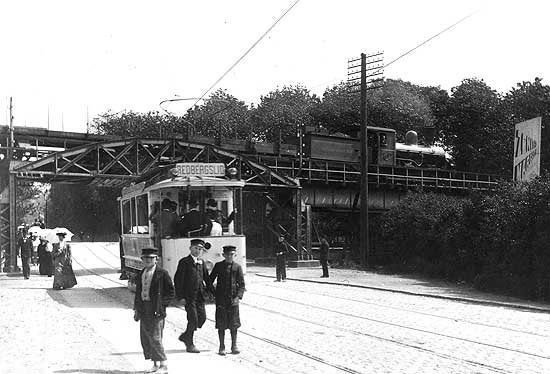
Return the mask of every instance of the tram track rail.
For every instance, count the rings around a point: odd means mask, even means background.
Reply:
[[[240,334],[247,336],[265,343],[295,354],[308,359],[315,361],[343,372],[354,374],[363,374],[363,372],[331,362],[318,356],[306,352],[280,342],[262,337],[247,331],[242,328],[238,330]],[[126,287],[125,283],[120,281],[114,280],[90,268],[87,267],[79,261],[75,259],[73,254],[73,261],[79,265],[82,269],[93,275],[107,280],[120,286]],[[111,298],[128,306],[128,301],[110,293],[105,293]],[[167,320],[173,327],[180,330],[184,330],[186,326]],[[177,305],[173,307],[185,312],[185,308]],[[103,289],[107,288],[96,282],[90,281]],[[258,366],[255,362],[248,359],[247,360],[251,365]],[[215,324],[215,320],[207,317],[207,321]],[[117,269],[115,266],[109,265],[112,269]],[[90,248],[86,247],[87,250],[91,252]]]
[[[483,323],[457,317],[451,317],[438,314],[424,312],[402,308],[361,300],[338,296],[332,294],[310,291],[312,290],[305,291],[293,289],[286,289],[295,292],[310,295],[314,294],[319,296],[332,298],[334,299],[358,303],[366,305],[380,307],[378,308],[388,309],[410,313],[431,317],[443,319],[456,322],[460,322],[483,327],[495,328],[501,330],[546,338],[550,338],[550,335],[546,334],[542,334],[531,331],[522,330],[505,327],[493,324]],[[270,284],[269,282],[263,285],[274,289],[278,289],[277,287]],[[330,286],[338,287],[338,285],[332,285]]]
[[[336,329],[344,333],[356,335],[415,350],[447,360],[497,373],[507,374],[512,372],[505,369],[474,360],[453,356],[453,355],[397,340],[340,327],[336,327],[300,318],[290,314],[241,301],[242,306],[259,310],[263,312],[278,315],[295,320],[301,323],[308,323],[326,329]],[[517,350],[467,339],[388,322],[322,307],[315,305],[282,298],[247,290],[247,293],[275,299],[280,301],[297,304],[307,307],[340,314],[348,317],[359,318],[378,323],[391,325],[395,327],[429,334],[433,334],[446,339],[456,339],[471,344],[479,344],[489,348],[502,350],[548,360],[550,357],[545,356],[534,353]],[[325,359],[319,356],[269,338],[263,337],[242,328],[238,330],[241,334],[307,359],[317,362],[342,372],[357,374],[364,373],[351,368]],[[126,283],[118,280],[114,280],[86,266],[77,260],[73,260],[88,273],[107,280],[117,286],[126,287]],[[108,296],[130,307],[128,300],[125,300],[118,295],[107,292]],[[180,323],[166,320],[175,329],[184,330],[185,326]],[[446,317],[428,313],[417,312],[431,317],[442,318]],[[247,359],[243,355],[242,359],[246,359],[252,366],[259,366],[255,361]],[[119,270],[107,262],[102,261],[114,270]],[[92,282],[104,289],[109,288],[96,282]],[[183,307],[177,305],[173,308],[185,311]],[[320,296],[330,297],[329,295],[314,293]],[[207,321],[214,323],[213,319],[207,317]],[[352,299],[342,298],[349,301],[357,301]],[[86,247],[89,252],[93,252],[90,248]],[[411,310],[400,310],[411,313]],[[471,321],[464,320],[465,324]],[[527,333],[523,331],[518,332]]]

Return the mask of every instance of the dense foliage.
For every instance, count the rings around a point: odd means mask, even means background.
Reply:
[[[388,262],[408,270],[413,270],[432,276],[469,282],[484,290],[494,290],[512,295],[550,300],[550,278],[547,270],[550,266],[550,253],[547,248],[550,237],[550,178],[548,174],[529,183],[504,183],[495,194],[482,196],[476,195],[457,197],[431,193],[410,193],[398,207],[385,213],[379,225],[379,246],[384,246],[383,250],[392,254]]]
[[[67,184],[53,184],[50,193],[50,198],[51,202],[48,208],[48,227],[66,227],[75,234],[83,232],[86,237],[92,240],[118,240],[119,224],[119,218],[118,214],[119,210],[117,198],[120,194],[120,189],[104,188],[98,188],[91,186]]]

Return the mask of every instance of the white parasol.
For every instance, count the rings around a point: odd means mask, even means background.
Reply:
[[[45,238],[51,243],[55,243],[59,242],[59,240],[57,235],[60,231],[65,233],[65,240],[67,241],[71,241],[73,235],[74,235],[71,231],[66,228],[62,227],[57,227],[53,229],[50,230],[52,231],[48,233]]]
[[[39,238],[43,238],[47,240],[48,240],[47,237],[51,234],[53,230],[51,229],[41,229],[39,233],[38,232],[38,236]],[[55,235],[55,233],[52,234]]]
[[[39,235],[42,229],[38,226],[31,226],[30,228],[29,226],[28,232],[29,234],[33,233],[37,236]]]

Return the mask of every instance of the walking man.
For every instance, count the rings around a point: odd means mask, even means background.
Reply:
[[[275,246],[273,251],[276,258],[276,281],[278,282],[282,281],[286,281],[286,256],[288,252],[288,248],[286,243],[284,241],[284,237],[279,235],[278,241]]]
[[[245,284],[242,267],[234,261],[236,250],[235,246],[228,245],[223,247],[223,251],[224,261],[216,263],[209,277],[209,284],[212,288],[217,277],[217,283],[215,291],[216,312],[215,315],[215,326],[218,330],[219,342],[219,355],[225,356],[225,330],[229,328],[231,336],[231,353],[236,354],[240,353],[237,344],[237,330],[241,325],[239,311],[239,300],[242,299],[245,289]]]
[[[196,347],[194,343],[194,333],[197,329],[202,327],[206,319],[205,304],[205,299],[207,296],[207,291],[208,271],[201,257],[202,251],[210,248],[210,244],[201,239],[192,239],[190,242],[190,255],[180,260],[174,277],[176,296],[185,307],[187,315],[187,329],[180,335],[179,340],[185,343],[187,352],[196,353],[201,352]]]
[[[27,232],[25,229],[22,234],[23,234],[23,239],[21,247],[21,253],[20,253],[22,265],[22,269],[23,275],[25,279],[29,279],[30,275],[30,269],[31,261],[33,246],[33,240],[31,236],[27,236]]]
[[[162,337],[166,314],[166,308],[174,296],[174,287],[171,279],[167,271],[157,266],[158,249],[154,248],[143,248],[141,257],[144,264],[144,268],[136,278],[136,290],[134,304],[134,321],[140,321],[140,338],[145,360],[153,360],[153,367],[145,372],[163,374],[168,374],[166,362],[167,360],[162,341]]]
[[[320,261],[322,268],[322,274],[321,278],[329,278],[328,265],[329,244],[327,240],[324,236],[321,238],[320,245]]]

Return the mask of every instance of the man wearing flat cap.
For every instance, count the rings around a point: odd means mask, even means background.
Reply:
[[[245,284],[242,267],[234,261],[236,253],[236,247],[231,245],[223,246],[223,251],[224,261],[216,263],[209,277],[209,286],[213,288],[213,284],[217,277],[215,292],[216,311],[215,315],[216,325],[214,326],[218,329],[219,343],[219,355],[225,355],[225,330],[229,328],[231,336],[231,353],[236,354],[240,353],[237,344],[237,330],[241,325],[239,311],[239,300],[242,299],[245,289]]]
[[[187,329],[180,335],[179,340],[185,343],[187,352],[196,353],[200,352],[196,347],[194,343],[194,333],[197,328],[201,328],[206,320],[205,303],[208,292],[207,287],[208,275],[208,271],[201,257],[202,251],[210,248],[210,244],[201,239],[191,239],[190,244],[190,254],[180,260],[174,277],[176,296],[184,305],[187,313]]]
[[[144,267],[136,278],[136,290],[134,304],[134,319],[140,322],[140,338],[145,360],[153,360],[153,367],[146,372],[164,373],[168,372],[166,361],[167,360],[163,346],[162,339],[164,325],[166,314],[166,308],[174,297],[174,287],[168,272],[157,265],[158,253],[158,249],[154,248],[143,248],[141,257],[144,264]]]

